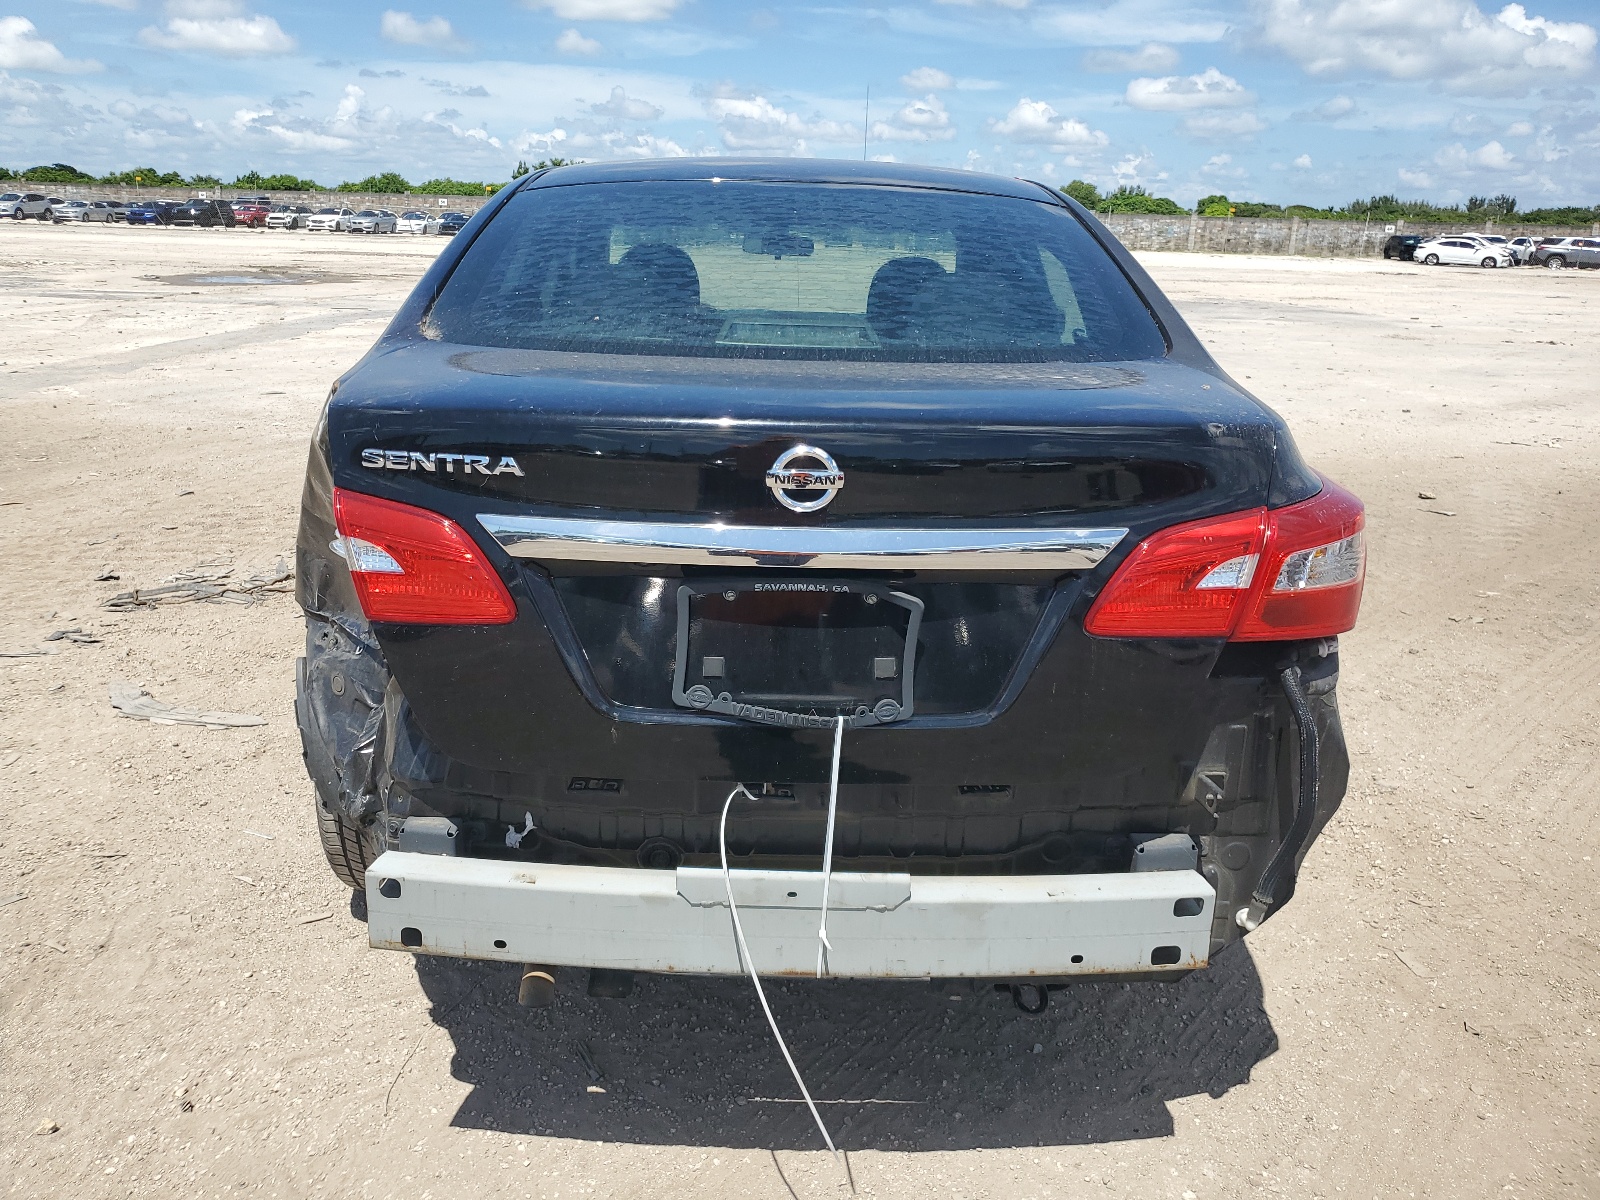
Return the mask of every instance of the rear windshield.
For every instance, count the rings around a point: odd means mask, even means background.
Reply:
[[[478,236],[436,300],[425,329],[429,336],[467,345],[623,354],[938,362],[1105,361],[1160,357],[1167,349],[1159,327],[1116,265],[1068,210],[1041,201],[910,188],[740,182],[598,183],[533,189],[515,195]]]

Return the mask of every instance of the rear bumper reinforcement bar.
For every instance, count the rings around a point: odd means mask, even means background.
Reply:
[[[830,974],[841,977],[886,978],[1059,976],[1194,969],[1207,963],[1215,895],[1205,878],[1195,871],[1150,871],[1104,875],[935,877],[835,871],[829,898]],[[366,872],[370,945],[442,956],[642,971],[730,975],[742,973],[720,869],[680,868],[676,871],[522,863],[389,851]],[[732,871],[734,892],[756,968],[763,975],[813,975],[816,967],[821,880],[816,872]]]
[[[544,560],[742,567],[779,567],[815,569],[1014,570],[1087,570],[1097,565],[1128,533],[1124,528],[1066,529],[950,529],[732,526],[712,523],[666,523],[490,514],[478,514],[479,523],[511,556]]]

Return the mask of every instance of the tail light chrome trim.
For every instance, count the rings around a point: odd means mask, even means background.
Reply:
[[[814,528],[738,526],[713,523],[665,523],[489,514],[478,514],[478,522],[510,555],[521,558],[562,561],[733,567],[774,567],[831,570],[855,569],[976,570],[1088,570],[1099,564],[1127,535],[1126,528],[1050,529]]]

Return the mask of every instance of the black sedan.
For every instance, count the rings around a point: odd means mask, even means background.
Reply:
[[[1403,261],[1414,261],[1415,249],[1425,238],[1420,235],[1397,235],[1388,236],[1382,247],[1382,254],[1385,259],[1395,259]]]
[[[366,893],[373,946],[522,963],[530,1002],[558,968],[679,973],[994,978],[1036,1003],[1049,979],[1173,976],[1200,966],[1291,898],[1300,857],[1340,804],[1349,768],[1337,710],[1338,635],[1355,625],[1365,573],[1362,503],[1306,464],[1281,418],[1224,373],[1141,266],[1091,213],[1042,183],[897,164],[720,159],[588,164],[528,175],[498,194],[425,274],[373,349],[337,382],[314,437],[303,496],[295,578],[308,629],[296,705],[323,846],[336,875]]]
[[[440,214],[437,233],[446,236],[453,236],[463,228],[469,219],[467,214],[452,211]]]
[[[177,226],[189,226],[206,228],[217,227],[233,228],[238,223],[233,208],[229,204],[216,200],[195,198],[174,207],[170,223]]]

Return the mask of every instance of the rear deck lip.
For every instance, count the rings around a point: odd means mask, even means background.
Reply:
[[[823,570],[886,569],[1008,571],[1093,569],[1127,537],[1127,528],[981,529],[743,526],[709,522],[652,522],[479,513],[476,520],[507,553],[519,559],[601,563],[634,563],[685,566],[794,568]]]
[[[1036,876],[915,876],[891,873],[833,872],[829,912],[828,976],[839,978],[1014,978],[1185,971],[1207,966],[1216,896],[1208,880],[1195,871],[1155,871],[1109,874]],[[374,948],[497,961],[710,975],[742,975],[743,966],[733,937],[721,871],[699,867],[674,871],[522,862],[387,851],[366,871],[369,941]],[[755,968],[763,975],[815,975],[820,873],[736,869],[730,873]],[[1199,912],[1179,917],[1174,908],[1179,900],[1200,900]],[[1156,948],[1178,951],[1175,961],[1151,962]]]

